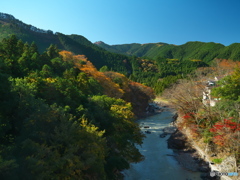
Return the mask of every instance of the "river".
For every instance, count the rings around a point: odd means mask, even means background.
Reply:
[[[138,120],[139,125],[141,126],[141,130],[144,132],[148,129],[152,134],[146,134],[146,137],[143,142],[142,146],[137,146],[141,153],[145,156],[145,160],[139,163],[132,163],[130,169],[126,170],[123,172],[125,176],[124,180],[201,180],[199,172],[193,172],[186,170],[180,166],[178,162],[174,159],[172,150],[167,148],[167,141],[165,141],[169,138],[169,134],[165,138],[161,138],[158,136],[164,132],[162,132],[163,128],[170,126],[170,123],[172,119],[173,113],[167,110],[159,114],[142,119]],[[149,129],[144,128],[144,126],[149,126]]]

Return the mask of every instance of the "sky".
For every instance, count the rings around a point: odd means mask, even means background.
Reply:
[[[38,28],[55,32],[60,32],[66,34],[77,34],[85,37],[92,42],[101,41],[111,45],[115,44],[138,43],[151,43],[162,42],[172,44],[180,45],[190,41],[214,42],[229,45],[236,42],[240,42],[240,0],[40,0],[0,0],[0,12],[10,14],[27,24],[30,24]]]

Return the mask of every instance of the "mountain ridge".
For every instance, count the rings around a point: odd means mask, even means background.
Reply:
[[[146,57],[155,60],[159,58],[166,58],[184,60],[191,60],[196,59],[201,60],[208,63],[215,59],[228,59],[240,61],[240,43],[234,43],[228,46],[226,46],[220,43],[211,42],[191,41],[184,43],[186,44],[178,45],[163,43],[149,43],[141,44],[137,43],[125,44],[113,45],[109,45],[101,41],[95,44],[107,50],[112,52],[119,53],[132,56],[142,57]]]
[[[43,30],[31,25],[26,24],[11,15],[3,13],[0,13],[0,41],[11,36],[13,33],[20,39],[24,42],[30,43],[35,42],[39,49],[39,52],[44,52],[52,44],[56,45],[59,49],[73,52],[75,54],[84,54],[99,70],[102,66],[107,65],[111,69],[122,73],[126,75],[133,70],[129,64],[129,58],[124,55],[112,53],[105,50],[105,49],[98,46],[89,41],[88,39],[83,36],[74,34],[68,35],[58,32],[54,33],[50,30]],[[126,59],[126,63],[122,62]]]
[[[0,13],[0,29],[2,33],[0,35],[0,41],[4,38],[8,37],[12,34],[16,34],[16,36],[26,42],[31,43],[34,41],[38,46],[41,52],[45,51],[51,44],[56,44],[59,49],[69,50],[76,54],[82,53],[86,53],[86,56],[95,64],[98,69],[105,65],[109,65],[112,70],[118,70],[119,63],[123,67],[125,63],[121,63],[124,59],[128,59],[128,56],[146,57],[155,60],[159,58],[170,58],[182,60],[188,60],[197,59],[209,63],[216,58],[238,60],[240,60],[240,43],[234,43],[228,46],[219,43],[211,42],[190,41],[181,45],[177,45],[159,42],[160,43],[145,43],[143,44],[137,43],[114,45],[109,45],[101,41],[93,43],[83,36],[74,34],[66,35],[59,32],[53,33],[53,31],[40,29],[34,26],[26,24],[11,15],[4,13]],[[121,67],[120,71],[126,73],[131,71],[129,64],[127,68]],[[119,59],[115,60],[115,56],[122,57]],[[118,62],[118,66],[114,65],[116,60]],[[107,60],[109,56],[111,60]],[[112,55],[108,55],[109,52]]]
[[[5,13],[1,13],[0,11],[0,19],[10,21],[10,22],[13,21],[20,26],[21,26],[26,29],[29,29],[35,32],[46,33],[52,33],[53,35],[53,31],[49,30],[45,30],[41,29],[29,24],[27,24],[16,18],[12,15]]]

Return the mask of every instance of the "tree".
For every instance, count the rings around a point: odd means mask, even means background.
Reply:
[[[104,72],[109,71],[107,66],[104,66],[99,69],[100,72]]]
[[[121,173],[120,172],[124,169],[129,168],[129,162],[137,162],[142,161],[143,157],[135,146],[135,144],[142,144],[142,140],[144,136],[139,129],[139,127],[133,120],[134,115],[131,111],[131,105],[120,99],[111,98],[104,95],[105,96],[93,96],[91,99],[92,102],[91,107],[93,107],[92,111],[90,112],[94,112],[95,123],[99,124],[100,129],[105,130],[105,135],[107,143],[109,150],[108,155],[106,158],[107,163],[105,167],[108,173],[110,179],[117,179],[116,176],[118,177]]]
[[[51,44],[47,49],[47,54],[49,58],[50,56],[50,59],[52,59],[56,57],[58,57],[59,53],[58,55],[59,51],[56,45]]]
[[[234,101],[238,100],[240,102],[240,68],[237,68],[233,73],[233,74],[222,79],[218,84],[222,86],[217,87],[212,90],[212,95],[223,98],[224,99],[234,100]]]
[[[42,77],[48,78],[46,77],[51,77],[52,75],[52,69],[49,65],[45,64],[42,68],[42,71],[40,73],[44,76]]]
[[[35,42],[33,41],[30,46],[29,49],[31,55],[33,55],[35,53],[39,54],[38,49],[38,48]]]
[[[15,59],[15,57],[18,53],[17,54],[18,49],[17,48],[18,40],[16,36],[17,35],[11,35],[11,37],[7,39],[6,38],[2,40],[3,44],[3,50],[5,57],[9,59],[12,58],[10,59]]]
[[[59,108],[55,105],[48,107],[39,101],[35,103],[35,107],[32,113],[24,122],[24,131],[18,139],[18,148],[17,156],[20,157],[18,162],[21,166],[21,172],[18,172],[20,178],[31,179],[35,178],[42,179],[67,179],[71,176],[71,179],[97,179],[100,177],[105,180],[104,162],[105,156],[105,139],[101,137],[105,131],[98,131],[98,128],[91,124],[85,119],[81,119],[77,120],[73,117],[65,112],[63,108]]]

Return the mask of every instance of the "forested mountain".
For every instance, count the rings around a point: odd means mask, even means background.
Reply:
[[[129,163],[141,161],[143,157],[134,144],[141,144],[144,136],[135,121],[136,116],[142,115],[149,102],[154,96],[152,89],[130,80],[122,74],[115,72],[100,72],[95,67],[84,55],[76,55],[68,51],[59,51],[54,45],[50,45],[44,53],[39,53],[36,44],[27,45],[13,35],[11,37],[3,40],[0,44],[0,145],[0,179],[30,179],[77,179],[81,180],[106,179],[112,180],[121,178],[121,171],[129,167]]]
[[[99,42],[95,42],[95,44],[109,51],[117,53],[121,53],[127,55],[133,55],[139,57],[147,57],[152,58],[155,56],[157,56],[158,51],[162,49],[163,46],[167,46],[169,44],[163,43],[150,43],[144,44],[134,43],[130,44],[114,45],[109,45],[101,41],[97,41]]]
[[[170,44],[161,43],[139,44],[132,44],[114,45],[110,46],[102,42],[97,42],[95,44],[109,51],[121,53],[127,55],[132,55],[136,58],[132,58],[131,62],[132,64],[132,75],[129,77],[133,80],[147,85],[153,87],[157,94],[162,93],[164,89],[168,87],[179,79],[184,78],[190,73],[196,69],[200,67],[206,67],[212,64],[214,59],[228,59],[236,61],[240,61],[240,44],[238,43],[231,44],[230,46],[224,46],[224,45],[211,42],[210,43],[198,42],[188,42],[185,44],[178,46]]]
[[[221,44],[217,43],[209,42],[210,43],[201,42],[195,41],[197,42],[188,42],[182,45],[177,46],[177,45],[162,43],[137,44],[137,43],[132,44],[112,45],[108,45],[102,42],[96,42],[97,45],[111,52],[120,53],[128,55],[133,55],[139,57],[147,57],[152,59],[156,59],[160,57],[162,58],[166,58],[184,60],[191,60],[196,59],[201,60],[207,63],[211,62],[215,58],[227,59],[236,60],[240,60],[240,43],[234,43],[229,46],[225,46]]]
[[[214,58],[220,58],[238,60],[240,56],[239,49],[240,44],[236,43],[226,47],[224,45],[213,43],[193,42],[189,42],[183,45],[178,46],[164,43],[135,44],[115,45],[111,46],[102,42],[92,43],[84,37],[79,35],[67,35],[60,33],[54,33],[49,30],[47,31],[39,29],[31,25],[28,25],[18,20],[11,15],[0,13],[0,40],[13,34],[14,34],[24,42],[22,43],[28,42],[29,46],[34,42],[38,47],[39,51],[43,52],[52,44],[56,45],[58,49],[71,51],[75,54],[84,54],[94,65],[97,69],[103,71],[110,70],[124,74],[132,80],[144,84],[153,88],[157,94],[162,92],[167,87],[180,78],[183,78],[197,68],[209,66]]]
[[[28,42],[28,44],[35,42],[39,49],[39,53],[44,51],[52,44],[57,45],[58,49],[66,50],[70,51],[76,54],[84,54],[98,69],[105,65],[111,69],[125,74],[128,74],[132,72],[132,70],[130,62],[129,57],[122,55],[109,52],[92,43],[84,37],[79,35],[65,35],[58,32],[54,33],[50,30],[43,30],[35,27],[31,25],[28,25],[15,18],[11,15],[2,13],[0,13],[0,41],[4,38],[10,37],[11,34],[14,34],[24,42]]]
[[[189,60],[185,61],[178,59],[167,58],[167,56],[161,56],[162,51],[158,53],[161,55],[155,60],[138,58],[135,56],[131,57],[123,54],[112,53],[92,43],[84,37],[79,35],[67,35],[60,33],[53,33],[52,31],[39,29],[31,25],[28,25],[15,18],[11,15],[0,13],[0,32],[1,30],[0,40],[11,36],[9,35],[14,34],[21,39],[23,43],[28,42],[24,45],[38,46],[39,52],[43,52],[52,44],[56,45],[59,49],[71,51],[76,54],[84,54],[94,65],[97,69],[101,69],[101,71],[110,70],[127,75],[131,80],[143,83],[154,88],[156,93],[161,93],[163,89],[184,75],[201,66],[207,66],[207,64],[198,60],[199,61],[193,61]],[[138,44],[134,44],[128,47],[124,47],[117,48],[125,51],[131,47],[131,52],[136,51],[140,46],[144,47],[139,52],[138,56],[142,56],[144,52],[151,52],[157,44],[147,44],[143,46]],[[164,48],[166,52],[168,51],[171,46],[163,43],[159,43],[158,46]],[[162,79],[161,82],[157,80]]]

